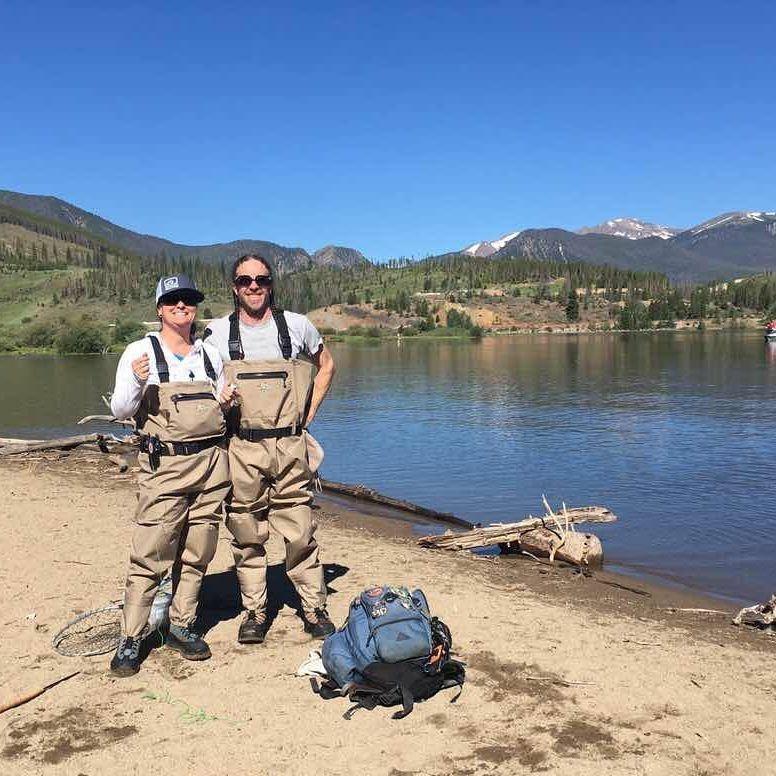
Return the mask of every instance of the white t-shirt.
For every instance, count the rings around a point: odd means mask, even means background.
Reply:
[[[111,400],[111,413],[118,419],[127,419],[133,417],[139,408],[142,397],[148,385],[160,385],[153,347],[149,337],[145,337],[128,345],[120,358],[117,368],[115,385]],[[223,367],[222,360],[216,348],[198,339],[193,344],[190,352],[181,359],[171,352],[161,337],[157,337],[161,345],[168,368],[170,382],[203,381],[210,380],[205,370],[202,350],[206,350],[216,375],[216,382],[213,387],[216,398],[223,387]],[[146,353],[149,358],[149,375],[146,381],[141,383],[132,370],[132,362]]]
[[[239,320],[240,336],[245,360],[260,360],[283,359],[278,339],[278,330],[274,319],[271,315],[264,323],[251,325]],[[312,358],[318,353],[323,343],[322,337],[306,316],[288,311],[284,311],[292,346],[292,358],[298,357],[300,353]],[[216,348],[224,362],[230,361],[229,350],[229,334],[230,326],[229,315],[209,322],[204,335],[208,344]]]

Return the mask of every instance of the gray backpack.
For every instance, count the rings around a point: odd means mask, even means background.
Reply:
[[[462,664],[450,659],[451,636],[448,628],[437,617],[431,617],[427,600],[419,588],[411,592],[405,587],[380,586],[367,589],[352,601],[347,620],[340,629],[325,639],[321,657],[330,680],[324,686],[312,688],[326,698],[348,695],[357,705],[346,714],[347,719],[358,708],[372,708],[378,704],[389,706],[401,703],[404,710],[393,716],[400,718],[411,712],[414,700],[424,700],[445,687],[462,686],[465,672]]]

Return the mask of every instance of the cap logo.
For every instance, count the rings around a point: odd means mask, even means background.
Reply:
[[[163,279],[163,287],[166,292],[179,287],[179,280],[177,276]]]

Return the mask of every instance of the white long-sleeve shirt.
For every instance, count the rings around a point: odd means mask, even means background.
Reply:
[[[117,368],[115,385],[111,399],[111,412],[117,418],[123,420],[133,417],[139,408],[144,393],[148,385],[158,385],[160,381],[156,367],[156,360],[149,337],[130,343],[121,356]],[[197,339],[187,355],[180,359],[168,348],[161,337],[157,337],[161,345],[168,366],[170,382],[208,381],[212,382],[205,371],[202,351],[204,347],[211,362],[217,378],[213,386],[216,399],[222,390],[224,381],[222,360],[216,348]],[[146,353],[149,358],[149,376],[145,382],[141,382],[133,372],[132,362]]]

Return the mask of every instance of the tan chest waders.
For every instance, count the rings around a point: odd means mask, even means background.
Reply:
[[[215,552],[222,505],[229,489],[228,457],[225,448],[225,418],[213,391],[217,376],[206,351],[202,349],[203,365],[210,381],[170,381],[168,364],[157,336],[150,334],[160,385],[148,385],[135,418],[141,442],[140,468],[138,502],[125,595],[124,633],[136,637],[144,630],[156,589],[163,576],[172,569],[173,597],[170,608],[170,622],[185,627],[194,619],[202,578]]]
[[[245,360],[240,335],[238,314],[230,315],[229,354],[231,360],[224,365],[226,381],[237,385],[238,401],[229,448],[230,469],[233,489],[227,508],[226,524],[233,537],[233,550],[244,605],[247,610],[262,611],[266,606],[266,556],[264,545],[269,537],[270,526],[283,537],[286,551],[286,572],[299,593],[304,609],[310,611],[326,603],[323,569],[319,561],[311,509],[310,471],[304,428],[312,397],[316,368],[310,361],[292,357],[292,345],[284,312],[273,307],[272,312],[278,331],[278,341],[282,359]]]
[[[156,448],[160,454],[191,454],[222,441],[226,430],[223,413],[214,393],[216,375],[206,351],[202,350],[205,371],[211,381],[169,381],[169,369],[157,336],[149,335],[153,347],[160,384],[147,387],[135,418],[137,429],[141,436],[142,451],[154,454],[148,448]],[[160,448],[154,441],[164,443]]]

